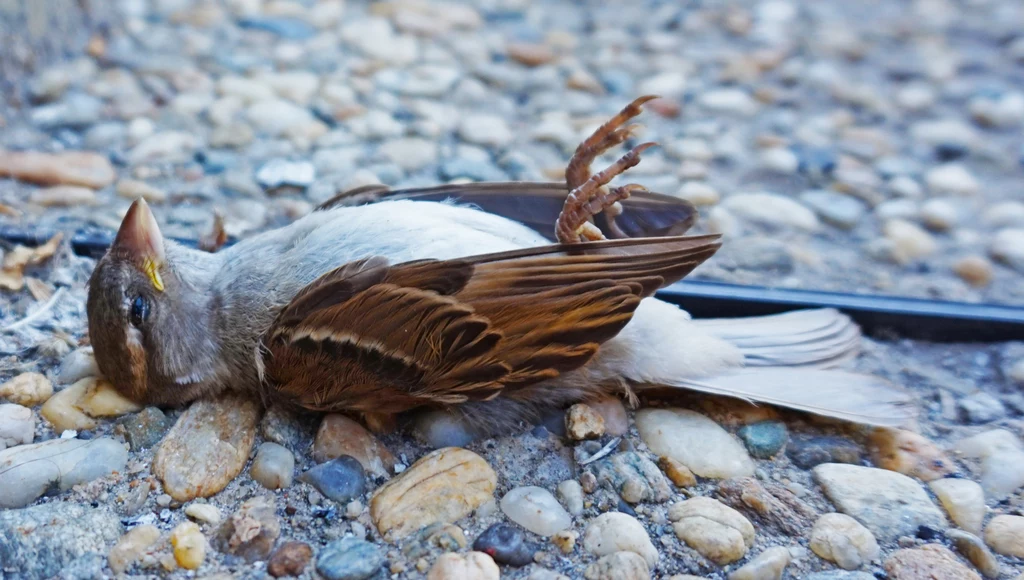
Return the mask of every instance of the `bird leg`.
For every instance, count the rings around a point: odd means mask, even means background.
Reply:
[[[645,143],[633,149],[611,166],[595,175],[591,175],[590,166],[595,158],[611,148],[624,142],[630,138],[639,125],[624,125],[628,120],[642,113],[642,105],[657,97],[645,96],[635,100],[583,141],[577,148],[569,162],[566,171],[566,181],[570,191],[556,224],[556,237],[560,243],[574,243],[579,241],[604,239],[604,234],[590,221],[592,217],[603,211],[607,212],[610,224],[614,227],[614,217],[622,212],[619,201],[628,198],[631,191],[641,190],[641,186],[633,184],[612,188],[605,187],[609,181],[640,161],[640,154],[654,143]]]

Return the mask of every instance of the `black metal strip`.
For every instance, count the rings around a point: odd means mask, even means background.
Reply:
[[[658,293],[658,297],[681,306],[696,317],[735,317],[765,315],[805,308],[835,307],[851,316],[867,333],[878,336],[897,336],[939,342],[991,342],[1024,340],[1024,307],[928,300],[893,296],[854,294],[748,286],[702,281],[682,281]],[[102,256],[112,241],[111,233],[104,230],[83,230],[73,235],[70,242],[75,254],[94,257]],[[40,245],[52,237],[53,233],[0,227],[0,240],[27,245]],[[193,248],[197,243],[192,240],[176,240]]]

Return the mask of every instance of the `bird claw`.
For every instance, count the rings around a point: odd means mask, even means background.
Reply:
[[[215,253],[225,245],[227,241],[227,235],[224,224],[224,216],[220,211],[214,210],[214,218],[211,231],[201,237],[197,244],[199,249],[206,252]]]
[[[609,167],[591,176],[590,166],[595,158],[609,149],[626,141],[640,126],[635,124],[623,126],[628,120],[642,113],[642,105],[657,97],[645,96],[636,99],[610,120],[602,125],[581,143],[570,160],[566,172],[566,181],[570,191],[556,224],[556,237],[560,243],[575,243],[580,241],[605,239],[604,235],[591,221],[594,216],[604,211],[608,218],[609,225],[616,234],[621,234],[614,222],[614,217],[622,213],[621,201],[628,198],[632,192],[646,191],[641,185],[632,184],[611,188],[605,187],[613,178],[639,163],[641,153],[656,143],[645,143],[633,148]]]

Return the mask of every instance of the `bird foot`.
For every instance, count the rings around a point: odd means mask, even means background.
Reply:
[[[644,143],[635,147],[606,169],[591,176],[590,166],[595,158],[611,148],[624,142],[630,138],[639,125],[625,123],[642,112],[642,105],[657,97],[645,96],[633,101],[609,121],[602,125],[578,146],[567,167],[566,180],[570,191],[556,224],[556,237],[560,243],[574,243],[586,240],[601,240],[606,236],[591,221],[594,216],[604,211],[609,219],[609,224],[614,228],[614,217],[621,213],[622,207],[618,202],[628,198],[632,192],[647,190],[641,186],[633,184],[610,188],[606,186],[613,178],[639,163],[641,153],[656,143]]]

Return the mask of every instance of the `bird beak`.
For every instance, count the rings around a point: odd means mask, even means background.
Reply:
[[[123,220],[112,246],[128,255],[140,268],[147,276],[156,290],[161,292],[165,289],[160,273],[160,269],[165,263],[165,257],[164,241],[156,220],[146,201],[140,198],[131,205]]]

